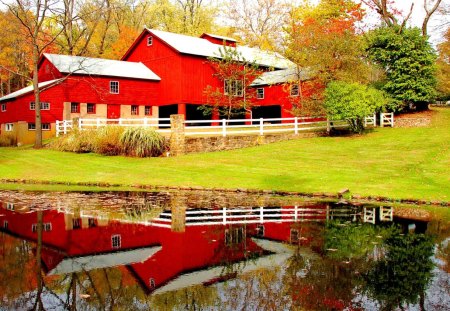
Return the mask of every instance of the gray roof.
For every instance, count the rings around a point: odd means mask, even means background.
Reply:
[[[171,46],[180,53],[208,57],[215,57],[220,58],[220,50],[222,46],[211,42],[206,39],[184,35],[157,30],[151,29],[146,29],[151,33],[155,35],[162,40]],[[293,66],[293,63],[279,54],[275,52],[264,51],[257,48],[252,48],[245,46],[238,46],[236,48],[247,61],[254,62],[261,66],[271,67],[281,69],[285,69]]]
[[[311,78],[311,74],[310,70],[304,70],[299,72],[296,68],[289,68],[289,69],[270,71],[271,72],[266,72],[261,75],[256,79],[254,81],[250,86],[258,86],[278,84],[299,81],[299,80],[303,81],[307,80]]]
[[[4,96],[0,98],[0,102],[3,101],[5,101],[16,98],[31,92],[33,91],[33,86],[31,85],[14,92]],[[62,79],[56,79],[54,80],[53,80],[42,82],[38,84],[39,89],[43,88],[50,85],[55,84]]]
[[[75,56],[52,54],[46,54],[43,55],[62,73],[67,74],[79,74],[116,77],[141,79],[150,80],[160,80],[162,79],[142,63],[113,60]]]

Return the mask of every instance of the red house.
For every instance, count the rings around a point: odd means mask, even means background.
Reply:
[[[225,90],[224,83],[215,74],[210,58],[221,58],[220,52],[224,45],[236,50],[245,60],[257,64],[262,75],[252,83],[257,95],[253,100],[252,118],[278,118],[291,116],[292,102],[299,88],[290,90],[285,85],[298,80],[293,69],[294,64],[279,54],[249,47],[236,45],[236,41],[230,38],[205,33],[200,38],[145,28],[120,61],[62,55],[44,54],[39,63],[39,79],[41,91],[43,129],[45,138],[54,135],[55,120],[70,120],[77,117],[86,118],[166,118],[173,114],[184,114],[186,119],[193,120],[206,118],[197,108],[201,105],[209,105],[205,90],[208,86]],[[34,100],[31,86],[0,98],[0,135],[15,135],[19,143],[33,143],[34,117]],[[218,119],[218,114],[213,114],[211,119]],[[236,97],[243,96],[237,92]]]

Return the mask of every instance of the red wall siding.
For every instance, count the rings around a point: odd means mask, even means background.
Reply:
[[[41,61],[38,73],[39,81],[40,82],[47,81],[55,79],[62,78],[63,76],[56,68],[54,65],[45,58],[44,57]]]

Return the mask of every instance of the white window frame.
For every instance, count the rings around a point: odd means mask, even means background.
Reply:
[[[71,102],[70,105],[70,112],[72,113],[80,113],[80,103],[78,102]],[[74,112],[72,108],[74,107],[77,107],[76,112]]]
[[[147,46],[152,46],[153,42],[153,36],[148,36],[147,39]]]
[[[5,130],[6,132],[10,132],[13,131],[14,125],[13,123],[6,123],[5,126]]]
[[[113,94],[119,94],[120,92],[119,81],[110,81],[110,93]]]
[[[7,202],[6,204],[6,208],[7,210],[14,211],[15,209],[14,203]]]
[[[5,112],[7,109],[7,104],[5,103],[1,103],[1,112]]]
[[[44,223],[43,226],[43,231],[51,231],[52,229],[52,223]]]
[[[130,110],[130,114],[133,116],[138,116],[139,114],[139,105],[131,105]],[[135,112],[134,110],[135,108]]]
[[[224,95],[230,95],[237,97],[243,97],[243,96],[244,89],[243,80],[237,80],[225,79],[224,82]]]
[[[50,110],[50,103],[48,102],[41,102],[40,104],[41,110]],[[35,102],[30,102],[29,107],[30,110],[35,110],[36,107]]]
[[[111,236],[111,246],[113,249],[117,249],[121,248],[121,235],[119,234],[115,234]]]
[[[41,123],[41,129],[44,131],[50,131],[51,129],[51,124],[49,123]],[[28,123],[28,130],[30,131],[34,131],[36,130],[36,126],[35,123]]]
[[[89,114],[96,114],[96,104],[94,103],[87,103],[86,106],[86,112]],[[92,107],[93,109],[93,111],[89,111],[89,107]]]
[[[265,92],[264,88],[257,88],[256,91],[256,98],[259,99],[264,99]]]
[[[33,223],[31,226],[31,231],[33,232],[37,232],[37,223]]]
[[[291,84],[290,89],[290,96],[299,96],[299,85],[297,84]]]
[[[144,115],[152,115],[152,106],[147,105],[145,106],[144,107]]]

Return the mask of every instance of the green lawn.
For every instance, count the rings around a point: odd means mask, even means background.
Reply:
[[[386,196],[393,198],[409,198],[450,201],[450,126],[450,109],[436,109],[432,126],[425,128],[377,128],[372,132],[362,136],[346,137],[329,137],[302,139],[231,151],[189,155],[171,158],[145,158],[108,157],[92,154],[76,154],[45,150],[34,150],[29,147],[19,148],[0,148],[0,179],[23,179],[65,182],[106,182],[125,186],[135,184],[168,185],[279,190],[307,192],[336,192],[344,188],[349,188],[353,194]],[[10,186],[0,185],[4,189]]]

